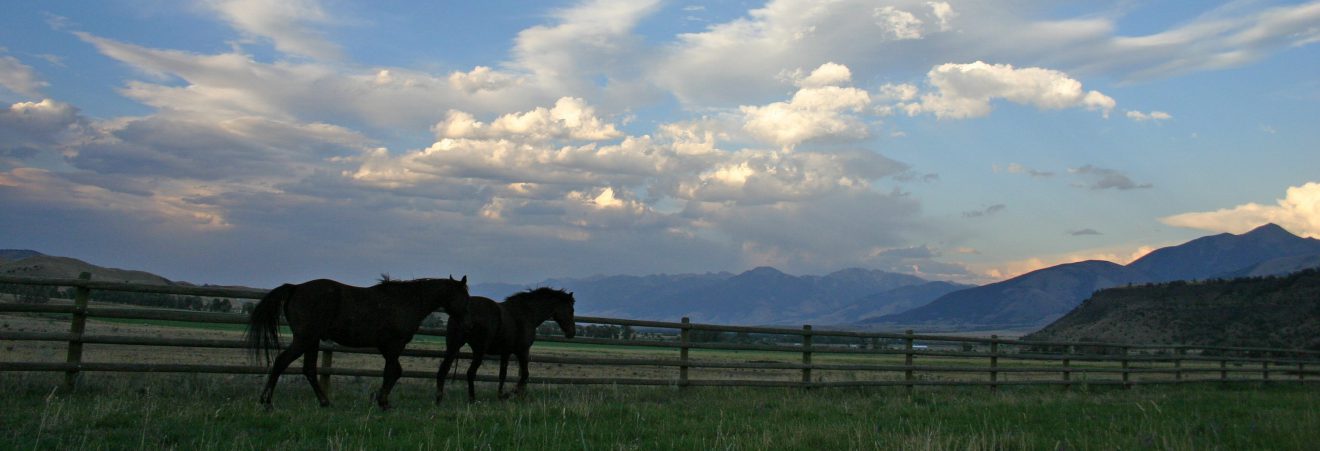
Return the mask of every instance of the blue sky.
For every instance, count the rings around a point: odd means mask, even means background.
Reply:
[[[531,282],[550,277],[747,270],[765,264],[801,275],[860,266],[970,283],[994,281],[1050,265],[1093,258],[1125,263],[1150,250],[1212,233],[1241,232],[1270,221],[1303,236],[1320,236],[1320,77],[1320,2],[941,1],[589,2],[390,2],[213,0],[185,2],[5,2],[0,9],[0,247],[32,249],[197,282],[267,286],[323,276],[364,284],[383,271],[400,278],[467,273],[476,282]]]

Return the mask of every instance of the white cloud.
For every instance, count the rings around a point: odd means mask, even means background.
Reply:
[[[931,13],[936,18],[940,31],[949,31],[951,28],[951,21],[959,15],[948,2],[926,2],[926,5],[931,9]]]
[[[493,139],[518,137],[538,141],[565,139],[596,141],[618,138],[623,135],[611,124],[603,121],[595,115],[595,110],[579,98],[564,97],[559,99],[552,108],[539,107],[524,113],[512,113],[501,116],[488,124],[477,121],[472,115],[458,111],[450,111],[446,119],[432,128],[440,138],[476,138]]]
[[[342,57],[342,50],[314,28],[312,24],[326,24],[334,21],[317,0],[288,0],[274,1],[252,0],[208,0],[206,4],[221,15],[224,20],[236,29],[254,38],[269,39],[277,50],[287,54],[334,60]]]
[[[797,83],[802,86],[788,102],[776,102],[763,106],[743,106],[739,108],[745,119],[743,128],[754,137],[790,149],[808,140],[824,138],[849,139],[865,138],[868,134],[866,123],[855,113],[861,113],[870,103],[870,95],[865,91],[857,88],[836,86],[849,80],[849,70],[844,66],[832,63],[828,63],[813,71],[810,76]]]
[[[19,102],[0,110],[0,150],[0,157],[11,156],[23,158],[30,157],[42,151],[57,151],[79,136],[85,127],[85,121],[74,106],[44,98],[41,102]]]
[[[1007,64],[991,64],[978,61],[972,63],[962,64],[949,63],[934,67],[927,73],[927,83],[935,90],[921,96],[921,102],[899,105],[911,115],[926,113],[933,114],[940,118],[964,118],[985,116],[992,110],[991,102],[995,99],[1003,99],[1016,103],[1035,106],[1040,109],[1082,108],[1101,111],[1106,117],[1116,104],[1113,99],[1097,91],[1084,91],[1080,82],[1059,71],[1037,67],[1017,68]]]
[[[452,72],[448,79],[451,85],[457,90],[472,93],[480,91],[496,91],[506,87],[522,83],[524,80],[514,75],[495,71],[488,67],[482,66],[476,66],[473,70],[466,72]]]
[[[899,9],[892,5],[874,8],[873,15],[878,25],[885,30],[885,37],[896,40],[922,39],[923,22],[910,12]]]
[[[1160,218],[1161,222],[1174,226],[1219,232],[1242,233],[1268,223],[1274,223],[1298,235],[1316,238],[1320,238],[1320,182],[1309,182],[1303,185],[1287,188],[1284,199],[1278,199],[1274,205],[1251,203],[1209,212],[1190,212]]]
[[[40,97],[42,88],[47,87],[48,83],[40,79],[35,70],[12,56],[0,55],[0,86],[14,93],[30,97]]]
[[[794,81],[795,85],[801,88],[815,88],[829,86],[837,86],[851,82],[851,71],[845,65],[829,62],[820,66],[811,72],[808,76]]]
[[[1141,112],[1141,111],[1130,110],[1125,112],[1126,117],[1132,120],[1139,122],[1152,121],[1159,122],[1173,119],[1171,115],[1162,111],[1152,111],[1148,113]]]

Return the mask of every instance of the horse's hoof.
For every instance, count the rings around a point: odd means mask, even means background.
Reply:
[[[502,400],[506,400],[510,398],[511,398],[512,394],[510,393],[503,393],[499,394],[498,399]]]
[[[330,406],[330,402],[328,401],[324,401],[320,402],[320,407],[325,408],[329,407]]]
[[[262,410],[266,412],[272,412],[273,410],[273,405],[269,403],[262,403]]]

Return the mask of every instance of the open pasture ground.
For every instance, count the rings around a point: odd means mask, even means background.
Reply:
[[[433,405],[434,381],[428,378],[404,378],[391,396],[395,408],[382,413],[369,400],[380,379],[372,376],[333,376],[330,408],[319,408],[296,363],[280,382],[273,411],[265,411],[255,402],[263,379],[257,375],[84,373],[77,391],[59,394],[63,373],[3,372],[0,381],[0,449],[832,449],[1311,449],[1320,437],[1320,387],[1311,383],[1205,382],[1181,385],[1096,386],[1079,379],[1070,391],[1061,386],[1003,386],[996,392],[982,386],[827,388],[700,387],[532,384],[526,398],[496,401],[494,383],[478,383],[478,404],[467,404],[463,383],[449,382],[444,405]],[[247,361],[241,350],[89,345],[85,361],[240,363]],[[186,327],[150,322],[89,320],[87,333],[178,337],[236,338],[240,328]],[[612,367],[540,363],[532,366],[533,377],[674,378],[674,367]],[[533,347],[533,356],[611,358],[673,358],[675,350],[546,342]],[[66,345],[60,342],[0,341],[6,361],[62,361]],[[792,361],[797,353],[694,349],[693,360]],[[6,330],[48,332],[66,329],[68,320],[37,315],[0,315]],[[705,369],[702,379],[800,377],[796,370]],[[336,366],[379,369],[382,359],[374,354],[336,354]],[[902,356],[819,355],[820,361],[847,363],[861,359],[893,363]],[[407,370],[434,372],[438,359],[415,357],[404,360]],[[432,337],[410,344],[410,349],[440,349],[443,341]],[[849,377],[845,372],[822,372],[827,379]],[[493,375],[497,364],[484,365],[482,375]],[[898,373],[858,376],[900,378]]]
[[[995,393],[977,387],[919,387],[910,394],[900,387],[878,388],[799,389],[795,388],[562,386],[533,384],[525,398],[496,402],[491,384],[479,385],[483,401],[468,405],[458,384],[450,385],[444,405],[433,405],[434,384],[421,379],[404,379],[393,395],[395,409],[381,412],[368,399],[379,380],[353,377],[337,378],[330,408],[320,408],[300,374],[282,382],[272,412],[257,406],[260,376],[91,374],[74,394],[57,394],[60,373],[0,373],[0,449],[799,449],[1311,449],[1320,439],[1320,389],[1301,384],[1141,386],[1130,389],[1080,386],[1065,392],[1056,387],[1007,387]]]

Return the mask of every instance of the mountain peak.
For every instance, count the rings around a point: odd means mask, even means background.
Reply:
[[[1275,223],[1267,223],[1243,234],[1243,236],[1260,237],[1298,237]]]
[[[740,276],[763,277],[779,277],[786,276],[788,275],[773,267],[767,266],[761,266],[752,269],[740,274]]]

